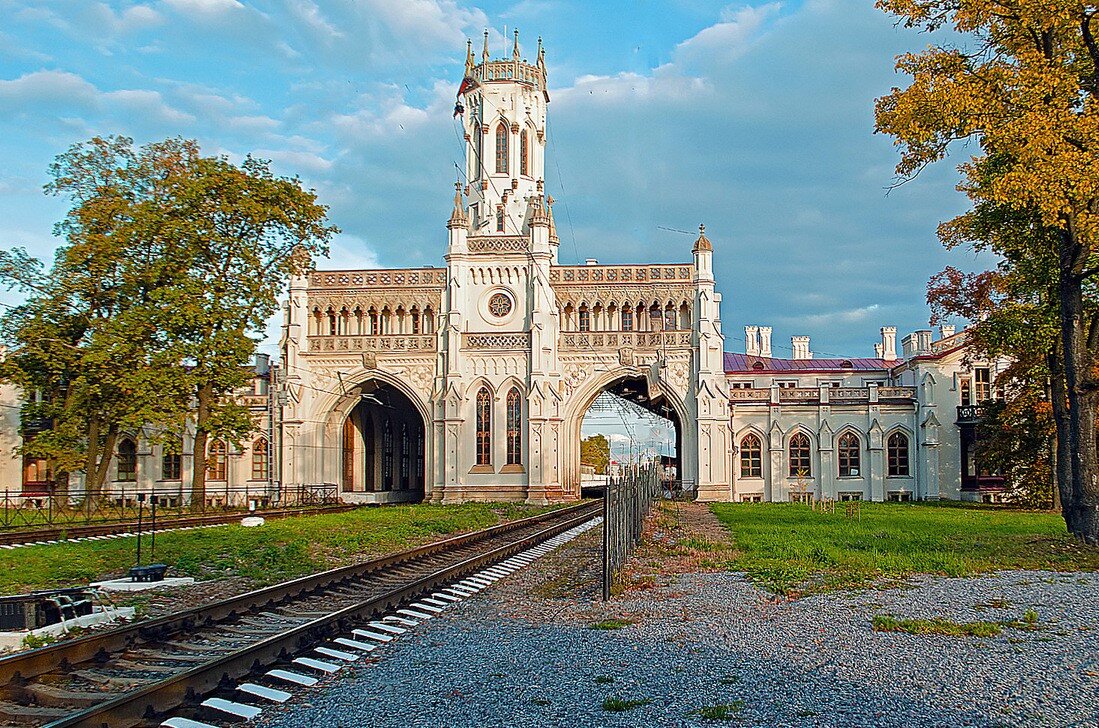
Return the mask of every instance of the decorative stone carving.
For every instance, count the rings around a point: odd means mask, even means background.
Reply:
[[[618,350],[619,356],[619,363],[623,366],[633,367],[635,364],[635,358],[633,349],[628,347],[623,347]]]
[[[377,354],[372,351],[363,352],[362,359],[363,367],[368,370],[376,369],[378,365],[377,360]]]
[[[515,350],[529,349],[530,344],[529,333],[518,333],[514,334],[464,334],[464,347],[471,349],[489,349],[510,351]]]
[[[518,237],[470,237],[467,242],[468,250],[473,253],[488,252],[518,252],[523,253],[529,250],[530,243],[526,238]]]
[[[441,268],[425,268],[421,269],[397,269],[311,272],[309,276],[310,288],[342,288],[392,286],[397,287],[428,285],[444,286],[446,282],[446,270]]]
[[[550,271],[550,284],[558,283],[585,282],[600,282],[615,283],[619,282],[676,281],[691,282],[693,275],[693,268],[690,264],[600,266],[553,266]]]

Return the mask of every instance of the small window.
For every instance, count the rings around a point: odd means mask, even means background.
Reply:
[[[508,174],[509,163],[508,162],[509,150],[508,146],[509,140],[508,126],[506,122],[502,121],[497,127],[496,134],[496,159],[495,170],[497,174]]]
[[[117,481],[130,482],[136,481],[137,459],[136,444],[132,439],[126,438],[120,441],[117,450],[118,463],[117,470]]]
[[[891,491],[888,495],[889,501],[896,502],[907,502],[911,501],[911,492],[907,491]]]
[[[960,390],[961,406],[968,406],[972,404],[971,383],[968,378],[960,379]]]
[[[491,452],[492,446],[491,435],[492,417],[491,413],[492,403],[492,395],[486,387],[482,387],[479,391],[476,398],[476,464],[482,466],[491,465]]]
[[[860,475],[860,459],[861,451],[859,437],[849,432],[844,434],[839,438],[838,447],[838,468],[840,477],[856,477]]]
[[[908,477],[910,473],[909,460],[909,441],[907,436],[899,431],[891,434],[887,441],[888,475],[892,477]]]
[[[522,438],[521,429],[522,423],[521,398],[518,388],[512,388],[507,396],[506,405],[507,462],[510,465],[518,465],[522,463],[522,456],[521,452]]]
[[[796,433],[791,438],[789,444],[789,477],[811,477],[810,442],[808,436],[803,433]]]
[[[625,332],[633,331],[634,318],[632,309],[628,307],[623,307],[621,311],[621,330]]]
[[[173,481],[181,479],[182,465],[182,455],[178,453],[165,452],[162,457],[162,480]]]
[[[753,389],[753,384],[750,382],[731,382],[729,386],[732,389]]]
[[[742,439],[740,446],[741,478],[762,478],[762,444],[760,438],[752,433]]]
[[[746,503],[758,503],[762,502],[762,494],[740,494],[740,501]]]
[[[777,382],[777,386],[782,389],[792,389],[797,388],[798,384],[797,380],[783,380]]]
[[[254,441],[252,445],[252,480],[267,480],[269,476],[269,448],[267,439],[261,437]]]
[[[860,492],[840,492],[838,500],[843,501],[861,501],[864,495]]]
[[[524,128],[520,133],[520,137],[519,141],[520,145],[520,171],[521,175],[528,176],[530,175],[529,163],[528,140],[528,131]]]
[[[589,332],[591,329],[591,315],[586,305],[582,305],[579,310],[579,331],[584,332]]]
[[[992,394],[991,383],[991,370],[987,368],[976,368],[974,371],[974,394],[977,405],[983,403],[991,399]]]
[[[497,232],[504,232],[504,209],[502,205],[497,207],[496,216],[496,226]]]

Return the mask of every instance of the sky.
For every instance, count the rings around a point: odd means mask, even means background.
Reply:
[[[899,26],[869,1],[813,0],[748,4],[689,0],[464,2],[447,0],[156,0],[125,2],[0,0],[0,247],[22,246],[47,259],[57,243],[50,232],[69,202],[42,194],[49,162],[70,145],[96,135],[123,134],[141,143],[177,136],[197,139],[205,152],[240,160],[248,153],[272,160],[275,170],[315,189],[341,232],[321,268],[442,265],[455,165],[464,154],[451,113],[465,58],[465,42],[489,29],[492,55],[509,55],[512,29],[519,28],[523,55],[533,59],[537,36],[543,37],[550,84],[546,188],[554,198],[562,264],[595,258],[604,263],[689,261],[699,222],[713,241],[727,351],[743,351],[743,325],[772,325],[775,356],[789,356],[790,335],[809,335],[816,356],[870,356],[882,325],[897,325],[900,335],[928,325],[925,295],[928,277],[948,264],[971,270],[988,262],[938,245],[935,226],[965,209],[952,159],[926,170],[914,181],[891,190],[898,153],[889,138],[874,134],[873,100],[907,81],[893,71],[895,55],[926,47],[931,39]],[[277,339],[277,324],[271,324],[265,350]]]

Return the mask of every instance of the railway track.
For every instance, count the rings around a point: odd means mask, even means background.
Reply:
[[[136,534],[139,525],[136,521],[90,524],[55,525],[32,529],[0,531],[0,547],[30,545],[91,538]],[[269,519],[340,512],[357,508],[362,506],[345,504],[304,508],[290,508],[253,512],[243,512],[201,516],[168,517],[157,520],[157,533],[175,530],[227,524],[237,522],[244,517],[254,515]],[[142,531],[147,536],[150,531],[150,522],[147,518],[142,524]]]
[[[0,723],[23,726],[175,726],[183,728],[207,724],[201,718],[213,712],[225,719],[248,717],[256,708],[238,701],[243,694],[264,700],[286,699],[286,685],[316,683],[316,675],[336,670],[341,662],[353,661],[384,641],[532,559],[550,539],[559,538],[599,515],[599,504],[583,503],[373,560],[304,577],[166,617],[145,621],[0,659]]]

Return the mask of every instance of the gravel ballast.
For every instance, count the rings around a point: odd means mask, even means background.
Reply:
[[[594,600],[598,531],[588,534],[428,622],[281,707],[264,711],[261,726],[570,726],[693,726],[722,724],[772,726],[1095,726],[1099,721],[1099,576],[1090,573],[1004,572],[975,578],[915,578],[903,587],[880,591],[838,592],[785,602],[757,589],[736,573],[682,574],[651,590],[630,592],[605,607]],[[1006,628],[994,638],[874,633],[872,616],[887,613],[902,618],[945,618],[959,622],[1023,620],[1028,609],[1038,613],[1037,629]],[[611,616],[634,621],[620,630],[590,629],[591,624]],[[607,698],[644,703],[620,712],[603,710]],[[579,600],[554,597],[563,588],[579,594]]]

